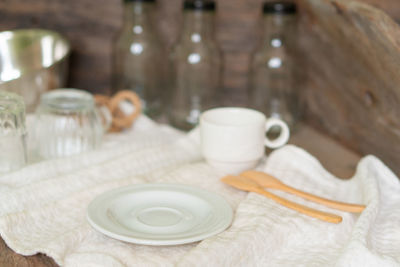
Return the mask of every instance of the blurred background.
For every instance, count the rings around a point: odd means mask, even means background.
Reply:
[[[297,44],[300,51],[297,66],[300,77],[298,87],[301,92],[299,96],[305,107],[303,121],[340,141],[348,147],[362,154],[373,153],[387,160],[391,167],[399,171],[398,162],[399,148],[393,148],[393,143],[400,142],[400,111],[398,107],[400,100],[400,74],[399,36],[400,8],[399,0],[297,0],[299,15]],[[4,0],[0,2],[0,31],[21,28],[42,28],[58,31],[70,41],[72,48],[67,86],[87,90],[94,93],[111,94],[112,45],[123,23],[123,2],[119,0]],[[223,67],[221,92],[223,105],[245,105],[247,97],[250,57],[260,39],[262,7],[264,0],[217,0],[216,21],[216,38],[223,55]],[[182,0],[158,0],[155,18],[163,40],[168,47],[176,42],[182,28]]]

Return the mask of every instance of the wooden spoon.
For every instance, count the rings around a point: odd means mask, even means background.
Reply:
[[[229,176],[231,175],[221,178],[221,181],[236,188],[243,190],[257,193],[265,196],[275,201],[280,204],[289,208],[297,211],[304,214],[327,222],[334,223],[340,223],[343,218],[337,215],[317,210],[298,204],[282,198],[269,192],[264,190],[261,186],[254,182],[249,179],[243,177],[237,176]]]
[[[280,190],[296,195],[308,200],[325,205],[326,206],[339,210],[358,213],[363,211],[366,207],[364,205],[352,204],[335,201],[316,196],[309,193],[304,192],[289,186],[283,183],[276,178],[268,174],[262,172],[256,171],[245,171],[239,175],[252,181],[265,188],[268,188]]]

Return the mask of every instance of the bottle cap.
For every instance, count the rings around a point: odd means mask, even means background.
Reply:
[[[292,2],[282,1],[276,1],[272,2],[268,2],[264,3],[263,8],[263,13],[266,14],[294,14],[297,12],[297,8],[296,4]]]
[[[209,11],[213,11],[216,9],[216,5],[214,1],[206,0],[185,0],[184,3],[184,10],[194,10]]]

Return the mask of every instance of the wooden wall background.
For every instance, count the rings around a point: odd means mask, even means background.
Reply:
[[[300,2],[304,13],[301,30],[300,40],[303,53],[307,53],[306,90],[304,94],[307,103],[306,116],[307,122],[329,134],[339,140],[347,146],[362,154],[373,154],[381,158],[399,175],[400,169],[400,25],[394,21],[400,19],[400,2],[391,1],[368,1],[384,6],[383,2],[387,4],[386,8],[394,16],[394,20],[384,12],[360,1],[335,0],[308,0]]]
[[[97,92],[108,92],[110,85],[111,61],[111,53],[112,41],[122,24],[122,0],[0,0],[0,30],[29,27],[41,27],[58,31],[65,35],[72,43],[73,50],[69,86],[79,88]],[[218,0],[217,23],[216,35],[224,55],[225,66],[224,81],[224,88],[228,88],[227,92],[232,98],[233,102],[240,103],[244,101],[250,52],[254,49],[258,36],[258,19],[261,14],[262,0]],[[175,42],[179,34],[182,17],[182,0],[159,0],[157,20],[158,26],[168,48]]]
[[[305,120],[310,124],[341,141],[345,145],[362,154],[374,154],[382,158],[398,175],[400,172],[400,58],[400,2],[396,0],[298,0],[300,7],[300,34],[299,43],[302,53],[302,60],[300,67],[303,72],[302,95],[306,104]],[[122,0],[0,0],[0,30],[29,27],[40,27],[59,31],[71,41],[73,50],[70,73],[69,86],[97,92],[107,93],[110,87],[111,59],[111,43],[122,22]],[[217,0],[218,9],[216,35],[224,56],[224,66],[223,91],[228,100],[226,104],[242,105],[246,100],[246,91],[250,54],[257,42],[262,0]],[[180,32],[182,0],[159,0],[158,18],[157,22],[166,44],[171,47]]]

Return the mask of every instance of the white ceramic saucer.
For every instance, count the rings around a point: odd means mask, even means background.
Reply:
[[[104,234],[116,239],[132,243],[150,245],[173,245],[189,243],[202,240],[223,231],[231,224],[233,217],[233,211],[229,204],[221,197],[213,193],[192,186],[173,184],[144,184],[124,187],[109,191],[97,197],[88,205],[87,218],[92,227]]]

